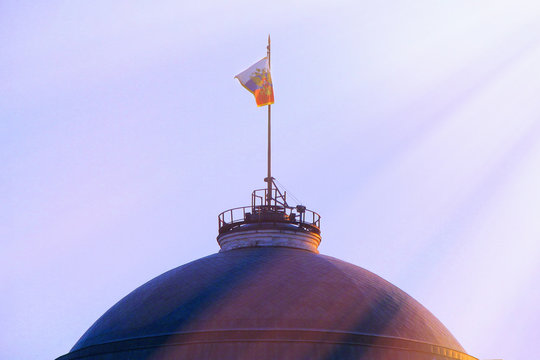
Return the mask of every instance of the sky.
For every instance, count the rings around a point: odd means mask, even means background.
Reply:
[[[272,36],[272,74],[276,101],[272,108],[273,174],[286,190],[323,217],[320,252],[366,268],[406,291],[440,319],[470,354],[481,359],[529,360],[537,357],[536,345],[540,336],[540,100],[540,3],[536,1],[420,1],[276,1],[265,4],[251,1],[1,1],[0,5],[0,204],[0,359],[52,359],[67,353],[91,324],[117,301],[143,283],[173,268],[217,251],[217,214],[229,208],[249,205],[251,190],[263,188],[266,169],[266,108],[257,108],[252,96],[233,77],[266,55],[267,35]]]

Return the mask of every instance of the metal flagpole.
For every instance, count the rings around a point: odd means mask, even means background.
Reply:
[[[271,175],[271,103],[268,106],[268,152],[267,156],[268,160],[267,183],[268,190],[267,199],[267,205],[271,207],[272,193],[272,185],[273,183]],[[268,66],[270,72],[270,35],[268,35],[267,55],[268,59]]]

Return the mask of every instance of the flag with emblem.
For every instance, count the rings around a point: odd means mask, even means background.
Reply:
[[[274,102],[274,98],[273,87],[270,73],[269,60],[267,56],[250,67],[246,70],[235,76],[244,87],[254,95],[258,107],[273,104]]]

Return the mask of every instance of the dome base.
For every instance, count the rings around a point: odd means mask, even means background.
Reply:
[[[203,331],[179,333],[120,341],[87,347],[63,356],[56,360],[71,360],[91,358],[95,360],[118,360],[127,359],[131,360],[210,359],[296,359],[326,359],[347,360],[382,359],[387,360],[403,359],[426,360],[478,360],[466,353],[427,343],[392,337],[376,336],[367,334],[322,330],[294,329],[232,329],[228,330]]]
[[[265,223],[240,228],[235,231],[218,235],[217,240],[221,248],[220,252],[249,247],[265,247],[272,246],[296,248],[318,253],[317,249],[321,241],[321,236],[316,233],[301,230],[296,227],[285,224],[278,226],[274,224],[263,224]]]

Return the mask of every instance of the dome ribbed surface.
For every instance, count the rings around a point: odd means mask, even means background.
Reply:
[[[234,250],[211,255],[189,263],[162,274],[133,291],[110,309],[83,335],[73,348],[72,352],[100,344],[156,337],[172,337],[176,334],[221,331],[259,331],[279,329],[284,330],[320,331],[339,334],[345,338],[350,334],[361,334],[378,337],[390,337],[437,345],[446,348],[464,352],[463,348],[439,320],[414,299],[398,288],[376,275],[362,268],[331,257],[297,249],[273,247],[259,248],[254,247]]]

